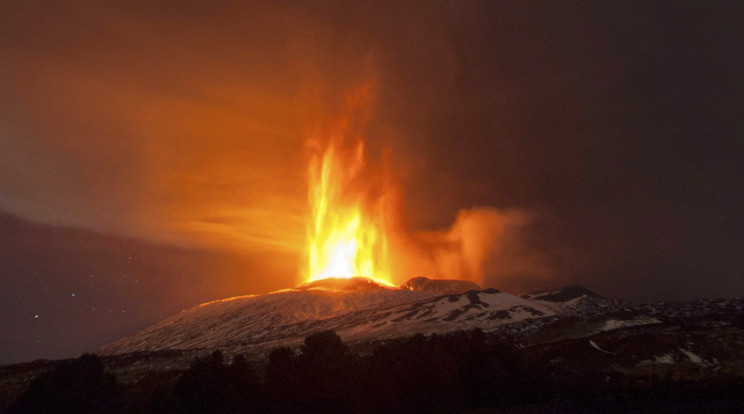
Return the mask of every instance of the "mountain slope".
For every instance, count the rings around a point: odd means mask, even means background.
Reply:
[[[461,283],[433,283],[417,278],[414,283],[408,283],[399,288],[390,288],[372,284],[357,278],[348,281],[332,280],[264,295],[239,297],[206,303],[179,313],[152,327],[103,347],[100,353],[111,354],[169,349],[222,348],[240,353],[248,348],[293,345],[309,334],[319,331],[332,329],[338,332],[344,340],[352,342],[412,335],[416,333],[442,333],[455,330],[479,328],[488,331],[503,325],[531,319],[543,318],[575,312],[582,307],[583,295],[565,302],[543,301],[522,298],[492,289],[480,291],[475,290],[443,296],[437,294],[443,287],[455,292],[472,286]]]
[[[275,339],[293,325],[303,322],[323,320],[340,314],[370,308],[392,306],[433,297],[433,293],[428,292],[384,289],[370,290],[335,291],[319,289],[281,291],[264,295],[238,297],[206,303],[186,310],[134,335],[115,342],[102,348],[103,353],[122,353],[145,350],[174,349],[184,349],[221,346],[237,342],[246,343],[257,343]]]

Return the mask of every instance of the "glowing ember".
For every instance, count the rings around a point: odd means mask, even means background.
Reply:
[[[387,240],[384,222],[385,217],[382,196],[376,198],[369,195],[369,185],[365,185],[361,176],[366,164],[363,141],[359,139],[352,145],[344,145],[343,135],[347,132],[344,123],[324,151],[313,154],[310,164],[310,187],[309,200],[312,214],[308,229],[308,282],[329,277],[346,278],[361,276],[369,277],[382,284],[390,285],[387,261]]]

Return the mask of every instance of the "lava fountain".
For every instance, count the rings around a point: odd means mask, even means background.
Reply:
[[[350,278],[358,276],[368,277],[381,284],[391,285],[388,261],[388,243],[386,226],[385,195],[379,190],[382,176],[369,173],[365,151],[364,139],[359,135],[349,139],[346,135],[353,135],[353,114],[359,111],[360,99],[352,100],[350,115],[342,119],[331,133],[324,149],[317,140],[311,142],[313,152],[309,164],[309,201],[311,213],[307,231],[307,267],[306,282],[329,278]]]

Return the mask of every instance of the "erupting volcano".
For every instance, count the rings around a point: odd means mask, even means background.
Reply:
[[[388,261],[387,215],[384,191],[370,191],[378,186],[365,181],[367,163],[363,136],[347,137],[353,133],[353,115],[357,115],[367,95],[365,89],[350,101],[350,115],[342,118],[331,130],[326,149],[320,149],[320,140],[310,142],[313,148],[309,168],[309,199],[311,214],[308,230],[308,237],[306,283],[326,278],[349,278],[361,276],[369,278],[380,284],[392,286]],[[371,180],[380,181],[379,175]]]
[[[308,187],[309,216],[307,223],[307,238],[300,278],[301,284],[328,278],[343,279],[358,277],[368,278],[377,284],[389,287],[395,286],[413,276],[423,275],[436,278],[483,281],[485,263],[490,257],[496,240],[506,244],[508,229],[520,228],[529,218],[521,211],[502,211],[489,207],[477,207],[461,210],[450,228],[421,232],[410,232],[404,224],[399,209],[402,197],[394,170],[388,161],[388,147],[380,155],[379,146],[374,146],[368,157],[366,150],[367,125],[370,115],[371,86],[367,85],[350,94],[344,111],[328,126],[319,129],[309,138]],[[539,261],[531,260],[531,267]]]

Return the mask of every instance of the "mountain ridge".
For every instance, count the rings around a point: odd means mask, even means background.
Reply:
[[[528,299],[491,289],[477,290],[469,288],[477,285],[471,282],[429,279],[418,277],[410,280],[397,288],[376,286],[364,278],[345,281],[333,280],[322,283],[314,283],[263,295],[250,295],[209,302],[187,309],[135,334],[106,345],[99,350],[103,354],[114,354],[171,349],[221,348],[233,352],[241,352],[248,348],[292,345],[313,332],[324,330],[335,330],[346,340],[354,342],[376,339],[406,336],[416,333],[428,334],[478,328],[489,331],[510,323],[574,312],[589,296],[585,295],[563,302]],[[454,293],[442,295],[442,291]]]

